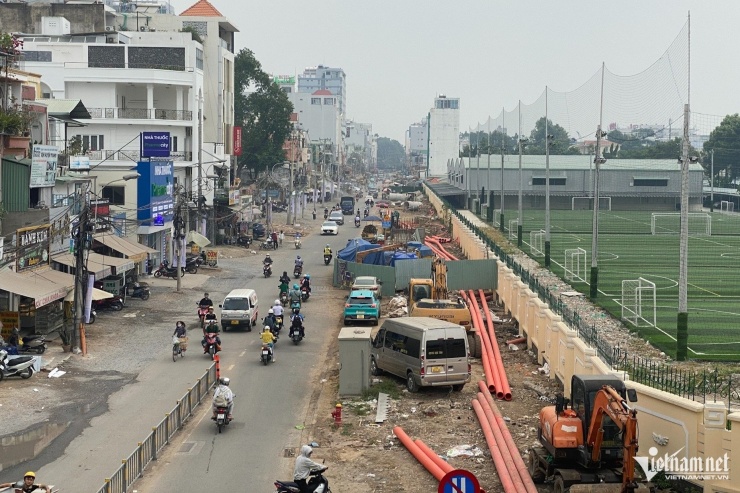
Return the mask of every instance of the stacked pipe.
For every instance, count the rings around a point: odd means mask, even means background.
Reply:
[[[406,434],[400,426],[393,427],[393,433],[417,460],[439,481],[443,479],[446,473],[445,471]]]
[[[481,353],[481,359],[484,371],[485,379],[489,387],[495,391],[495,384],[494,371],[492,367],[492,352],[490,349],[490,341],[487,334],[482,329],[482,320],[480,320],[480,314],[471,302],[464,291],[460,291],[460,293],[465,300],[471,314],[472,323],[480,337],[483,347]]]
[[[500,412],[487,388],[483,382],[479,382],[480,391],[472,404],[480,423],[492,454],[496,468],[505,490],[519,493],[537,493],[537,490],[525,464]],[[504,478],[510,481],[514,490],[508,490]],[[493,449],[497,449],[498,455]]]
[[[493,321],[486,299],[483,289],[479,289],[478,292],[481,304],[486,314],[486,321],[494,356],[493,367],[496,368],[501,379],[500,386],[496,386],[496,394],[497,398],[509,401],[512,397],[511,392],[497,340],[496,340]],[[472,298],[475,298],[472,289],[470,292]]]

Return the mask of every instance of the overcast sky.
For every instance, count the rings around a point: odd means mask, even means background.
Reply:
[[[434,0],[320,0],[210,0],[213,5],[239,28],[235,49],[251,48],[267,73],[296,75],[309,66],[341,67],[347,75],[347,118],[372,124],[374,132],[403,142],[408,125],[425,117],[437,94],[461,98],[461,131],[515,107],[520,99],[524,105],[535,101],[548,85],[552,90],[568,92],[581,86],[597,72],[604,61],[610,72],[625,76],[640,73],[660,58],[684,27],[690,10],[691,16],[691,110],[716,116],[740,112],[740,68],[736,37],[740,11],[740,0],[628,0],[605,2],[570,0],[565,2],[534,0],[525,1],[465,0],[459,2]],[[178,15],[196,0],[170,0]]]

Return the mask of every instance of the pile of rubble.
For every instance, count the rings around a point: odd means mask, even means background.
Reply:
[[[386,317],[391,318],[395,318],[404,317],[408,315],[408,301],[405,296],[401,295],[397,295],[392,298],[388,301],[388,306],[385,312]]]

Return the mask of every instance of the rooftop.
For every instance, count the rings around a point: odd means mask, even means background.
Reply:
[[[192,16],[215,17],[225,17],[207,0],[200,0],[194,4],[190,7],[181,13],[180,16]]]

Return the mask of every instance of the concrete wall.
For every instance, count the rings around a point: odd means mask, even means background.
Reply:
[[[634,403],[637,410],[640,428],[639,443],[641,457],[648,457],[652,446],[658,450],[657,457],[675,454],[679,458],[721,458],[727,452],[731,464],[740,464],[740,412],[728,414],[726,402],[696,402],[631,381],[626,373],[613,371],[599,358],[596,349],[590,347],[554,313],[504,263],[499,262],[498,289],[497,293],[504,306],[519,323],[520,334],[527,337],[528,348],[534,351],[540,364],[548,363],[550,367],[550,378],[557,378],[564,386],[566,395],[570,394],[570,379],[573,374],[613,374],[626,381],[627,387],[637,389],[638,402]],[[438,214],[446,220],[451,216],[454,237],[470,258],[495,258],[493,251],[487,251],[482,242],[449,211],[443,208],[442,201],[425,186],[425,190]],[[740,466],[730,467],[728,481],[710,480],[698,483],[707,492],[740,492]],[[733,425],[727,430],[728,422]],[[486,226],[481,222],[478,226]]]
[[[30,4],[20,3],[5,3],[0,6],[0,32],[19,32],[29,34],[41,34],[41,17],[63,17],[70,22],[70,34],[100,32],[105,32],[105,17],[103,4],[87,4],[37,3]]]

